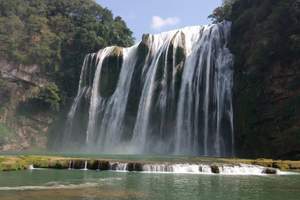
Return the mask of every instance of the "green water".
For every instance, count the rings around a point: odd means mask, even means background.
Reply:
[[[159,174],[135,173],[128,173],[112,172],[108,171],[104,172],[73,170],[27,170],[29,171],[7,172],[0,172],[0,199],[3,200],[120,200],[124,199],[133,200],[170,200],[172,199],[185,200],[250,200],[255,199],[268,200],[300,200],[300,176],[295,175],[283,176],[232,176],[208,175]]]

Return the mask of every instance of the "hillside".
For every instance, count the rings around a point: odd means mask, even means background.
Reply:
[[[232,21],[231,49],[235,57],[235,124],[236,146],[238,155],[246,157],[256,157],[291,158],[300,158],[300,48],[300,1],[296,0],[230,0],[225,2],[224,6],[215,10],[213,18],[216,22],[224,19]]]
[[[74,0],[70,1],[58,0],[0,0],[0,150],[21,150],[36,146],[44,148],[47,142],[47,134],[54,121],[65,114],[77,90],[79,76],[84,56],[88,53],[96,51],[109,45],[130,46],[133,42],[132,33],[120,17],[113,17],[111,11],[98,5],[92,0]]]

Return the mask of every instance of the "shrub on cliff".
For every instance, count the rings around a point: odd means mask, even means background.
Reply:
[[[215,23],[217,23],[226,20],[230,20],[231,15],[232,11],[232,8],[233,4],[238,0],[223,0],[223,2],[221,6],[216,8],[213,12],[208,18],[209,18]]]
[[[29,98],[25,101],[21,103],[18,107],[19,114],[24,115],[48,111],[50,112],[57,113],[60,109],[61,98],[59,89],[58,88],[55,84],[50,84],[38,89],[38,92],[34,94]]]

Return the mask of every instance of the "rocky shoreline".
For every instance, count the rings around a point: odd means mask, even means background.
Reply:
[[[122,159],[92,158],[82,158],[50,156],[0,156],[0,171],[13,171],[31,169],[39,168],[52,169],[70,169],[93,170],[98,170],[103,171],[107,170],[124,171],[144,171],[167,172],[173,172],[180,168],[179,170],[185,170],[188,172],[193,172],[217,174],[222,174],[222,172],[226,173],[244,168],[252,168],[255,166],[260,169],[262,174],[278,174],[279,171],[300,171],[300,161],[288,161],[264,159],[258,159],[254,160],[242,159],[212,158],[194,158],[186,160],[175,160],[171,161],[153,160],[126,160]]]

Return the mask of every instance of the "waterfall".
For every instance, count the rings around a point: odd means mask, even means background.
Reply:
[[[101,50],[97,53],[87,55],[83,64],[78,92],[70,111],[63,136],[63,142],[62,146],[66,149],[76,149],[79,145],[81,150],[89,152],[139,154],[151,153],[160,154],[177,154],[219,156],[232,156],[234,152],[232,91],[233,83],[233,57],[227,46],[231,25],[230,21],[206,26],[194,26],[154,35],[146,34],[140,43],[130,48],[110,47]]]

